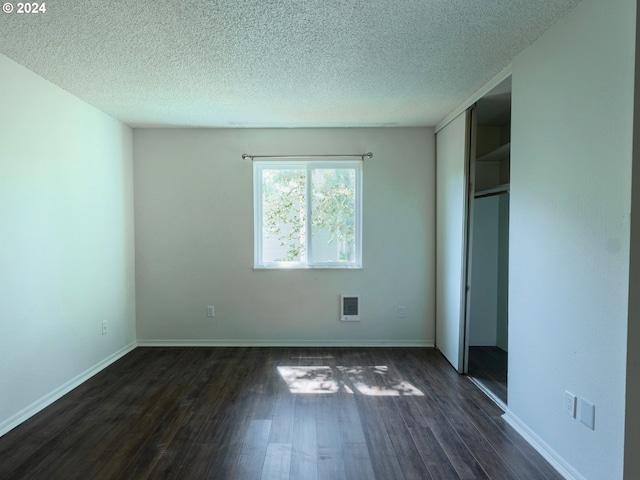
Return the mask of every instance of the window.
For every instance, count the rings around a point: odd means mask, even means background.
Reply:
[[[286,161],[286,163],[270,161],[254,161],[254,268],[361,268],[361,227],[362,161]]]

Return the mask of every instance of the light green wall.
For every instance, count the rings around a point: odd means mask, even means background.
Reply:
[[[518,420],[570,468],[570,473],[590,479],[620,479],[623,471],[629,263],[636,8],[635,0],[585,0],[513,61],[511,164],[509,299],[509,363],[508,394],[509,416]],[[563,412],[565,389],[595,404],[595,431]]]
[[[0,366],[0,434],[52,400],[85,373],[135,342],[134,252],[133,248],[132,133],[130,129],[0,54],[0,260]],[[108,334],[102,336],[101,321],[108,321]]]

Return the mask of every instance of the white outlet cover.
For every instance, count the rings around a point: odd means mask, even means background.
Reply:
[[[594,431],[595,421],[595,405],[582,397],[580,400],[580,421],[585,425]]]
[[[565,391],[565,412],[574,419],[576,415],[576,396],[571,393],[567,391]]]

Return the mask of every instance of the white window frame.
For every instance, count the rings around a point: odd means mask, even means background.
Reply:
[[[254,269],[362,269],[362,190],[363,162],[350,160],[326,160],[322,161],[300,160],[275,161],[270,160],[253,160],[254,225]],[[274,262],[265,262],[262,257],[263,247],[263,227],[262,223],[263,215],[262,171],[276,169],[306,169],[306,176],[307,180],[311,178],[311,172],[316,169],[338,169],[342,168],[351,168],[355,170],[356,183],[355,202],[355,247],[354,261],[348,262],[314,262],[311,241],[311,222],[306,221],[306,261]],[[306,218],[311,219],[311,183],[307,181],[306,208]]]

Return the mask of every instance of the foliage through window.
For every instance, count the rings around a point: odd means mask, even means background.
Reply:
[[[339,268],[361,268],[361,204],[362,162],[344,161],[302,161],[279,163],[272,161],[254,161],[255,237],[255,256],[254,267],[259,268],[303,268],[316,267]]]

